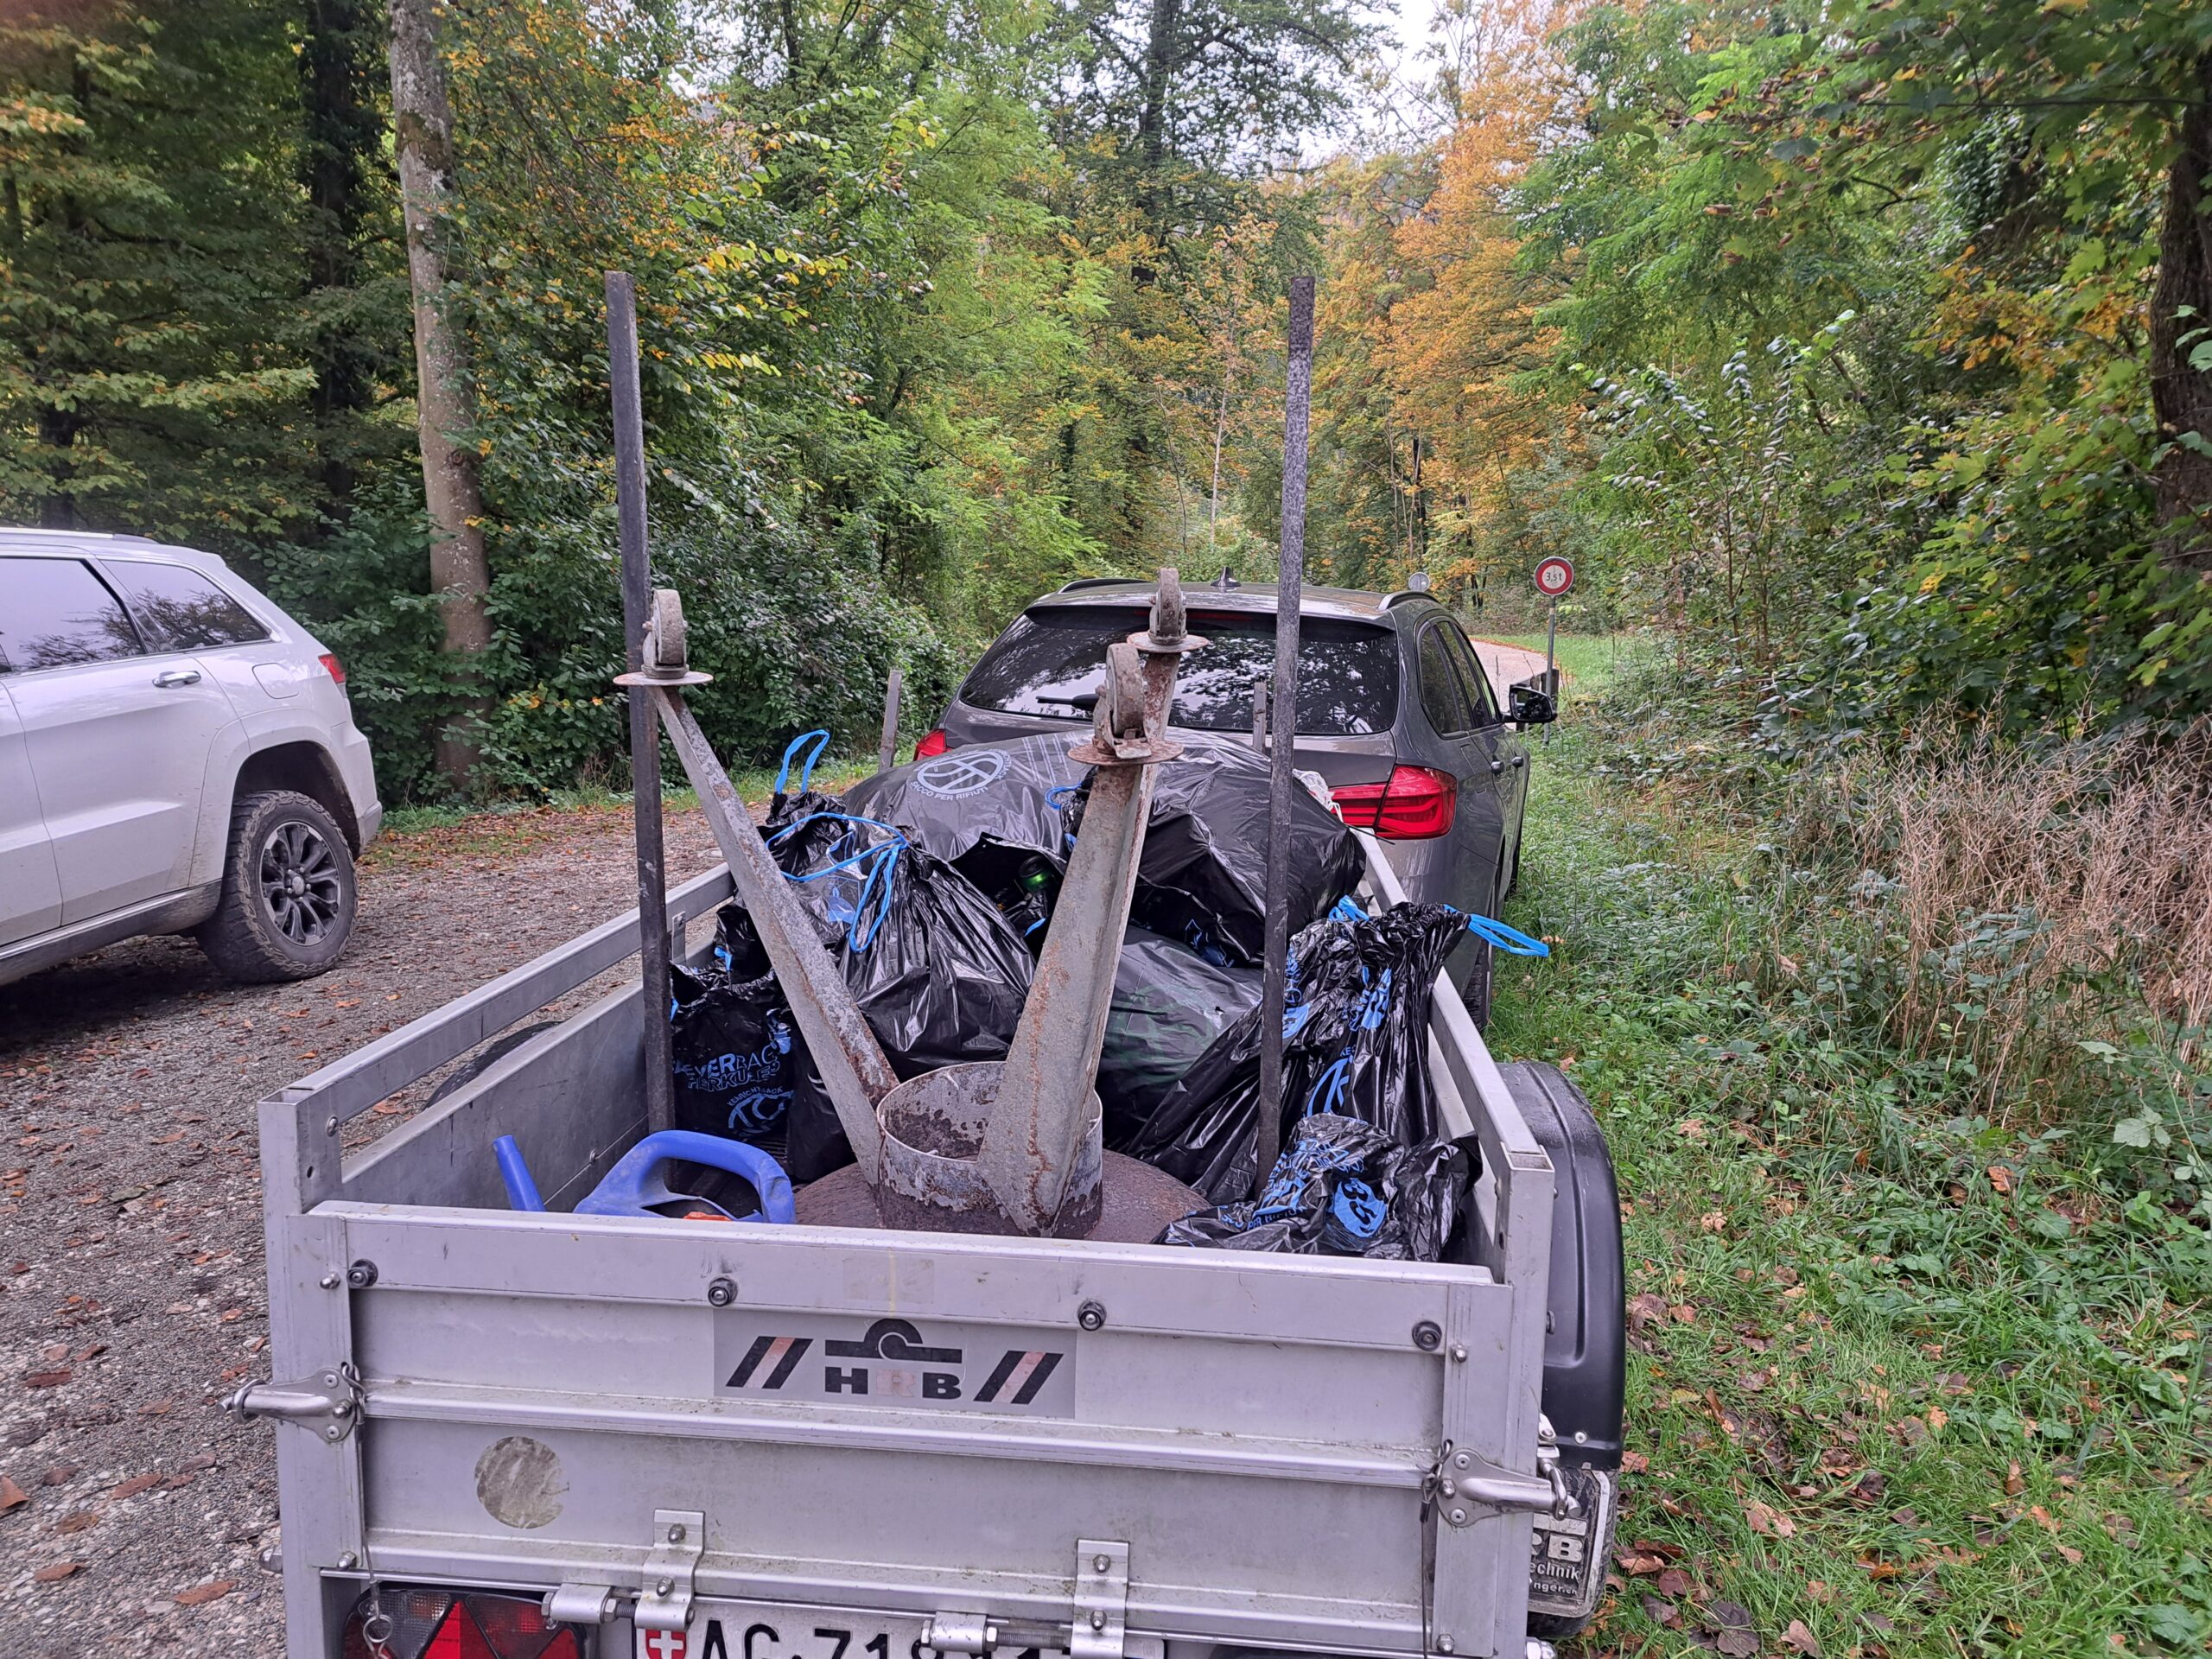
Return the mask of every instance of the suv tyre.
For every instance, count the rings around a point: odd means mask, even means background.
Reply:
[[[326,809],[305,795],[276,789],[249,794],[233,805],[221,896],[215,912],[195,935],[205,954],[228,976],[248,983],[303,979],[324,972],[335,963],[348,943],[358,906],[353,861],[340,830]]]

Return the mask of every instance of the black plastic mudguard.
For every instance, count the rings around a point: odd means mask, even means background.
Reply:
[[[1555,1430],[1563,1463],[1616,1471],[1623,1448],[1625,1350],[1624,1274],[1618,1194],[1610,1154],[1592,1110],[1580,1090],[1555,1067],[1541,1062],[1502,1064],[1500,1071],[1532,1134],[1553,1160],[1556,1179],[1541,1408]]]

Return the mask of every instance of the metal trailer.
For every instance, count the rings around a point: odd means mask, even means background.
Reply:
[[[525,1593],[581,1627],[584,1653],[632,1659],[895,1659],[1062,1649],[1077,1659],[1205,1659],[1212,1647],[1370,1655],[1509,1656],[1589,1616],[1603,1583],[1619,1451],[1620,1261],[1611,1175],[1580,1097],[1550,1069],[1497,1065],[1455,995],[1436,996],[1430,1043],[1443,1122],[1480,1152],[1464,1262],[1421,1264],[1030,1238],[567,1215],[644,1128],[641,995],[633,985],[519,1042],[398,1129],[349,1154],[347,1122],[623,962],[639,947],[634,911],[291,1085],[260,1106],[275,1381],[242,1389],[232,1409],[276,1420],[289,1659],[337,1659],[365,1591],[440,1586]],[[526,1143],[551,1212],[508,1210],[493,1150],[507,1133]],[[667,903],[672,939],[732,894],[726,868],[686,883]],[[1378,846],[1365,836],[1370,903],[1401,896]]]

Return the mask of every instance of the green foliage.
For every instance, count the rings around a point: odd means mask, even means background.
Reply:
[[[2152,1037],[2093,1058],[2103,1077],[2063,1125],[2010,1122],[1977,1108],[1958,1069],[1885,1040],[1878,985],[1814,984],[1804,971],[1853,904],[1848,890],[1778,892],[1747,827],[1664,783],[1649,793],[1623,786],[1638,766],[1576,709],[1535,771],[1522,889],[1507,918],[1551,942],[1554,957],[1501,974],[1492,1039],[1502,1053],[1562,1064],[1595,1103],[1619,1173],[1629,1268],[1630,1448],[1615,1593],[1583,1651],[1707,1646],[1743,1614],[1767,1651],[1938,1656],[2196,1652],[2212,1632],[2203,1307],[2212,1294],[2212,1247],[2197,1167],[2209,1128],[2207,1081]],[[1631,733],[1666,723],[1637,688],[1615,688],[1612,718]]]

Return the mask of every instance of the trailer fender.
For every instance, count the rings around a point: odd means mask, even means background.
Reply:
[[[1499,1068],[1524,1119],[1554,1164],[1555,1183],[1542,1407],[1556,1433],[1563,1462],[1614,1471],[1619,1467],[1623,1442],[1625,1349],[1624,1275],[1618,1193],[1610,1154],[1592,1110],[1581,1091],[1554,1065],[1517,1061]]]

